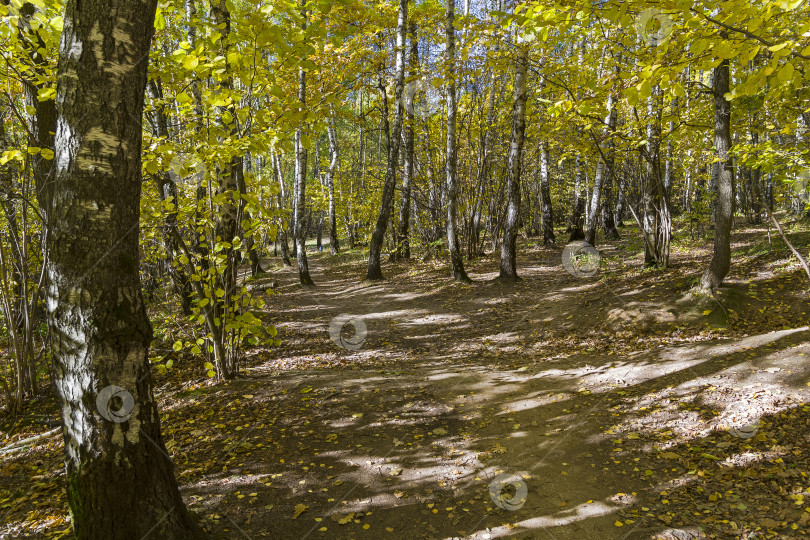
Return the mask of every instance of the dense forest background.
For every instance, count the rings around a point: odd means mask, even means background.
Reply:
[[[786,331],[807,325],[807,226],[810,208],[810,8],[803,0],[510,2],[502,0],[364,2],[358,1],[126,0],[0,0],[0,312],[0,404],[8,443],[0,454],[14,456],[62,432],[70,521],[77,538],[138,538],[158,527],[160,538],[186,538],[205,534],[183,501],[160,425],[156,384],[235,389],[262,358],[288,361],[320,339],[351,356],[365,346],[370,323],[346,312],[368,312],[373,302],[405,302],[433,287],[443,295],[417,308],[442,310],[477,287],[506,300],[492,321],[526,310],[510,329],[535,317],[524,302],[555,290],[540,359],[574,347],[579,353],[622,348],[641,336],[612,302],[637,288],[660,300],[645,327],[651,339],[740,339],[764,330]],[[766,274],[780,283],[780,308],[755,305],[733,286]],[[610,288],[611,298],[570,295],[539,268]],[[399,344],[422,361],[460,337],[452,327],[421,338],[426,349]],[[41,413],[50,418],[47,432],[24,432]],[[804,529],[807,520],[786,519],[773,530]],[[314,342],[304,338],[312,325],[328,326]],[[325,304],[330,316],[309,320]],[[460,312],[485,310],[473,301]],[[307,511],[297,502],[292,520]],[[321,360],[320,344],[309,355]]]

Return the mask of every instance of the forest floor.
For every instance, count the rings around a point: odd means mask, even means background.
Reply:
[[[299,287],[295,269],[276,267],[252,284],[259,289],[278,282],[268,305],[267,321],[278,326],[281,346],[250,351],[243,377],[215,386],[203,378],[200,358],[183,358],[165,375],[155,375],[164,435],[186,503],[214,538],[335,539],[461,538],[470,539],[801,538],[810,532],[810,348],[808,279],[777,235],[770,246],[764,226],[736,226],[732,267],[725,286],[712,298],[691,293],[710,257],[710,241],[678,233],[668,271],[642,270],[643,247],[634,229],[621,230],[625,239],[600,245],[602,266],[592,278],[570,275],[561,264],[562,247],[542,247],[534,237],[519,243],[519,283],[497,282],[498,260],[492,255],[467,263],[473,285],[450,281],[446,260],[384,264],[385,282],[362,282],[366,266],[359,251],[331,257],[325,252],[309,256],[315,288]],[[65,537],[69,530],[60,439],[54,436],[29,450],[0,458],[0,537]],[[49,429],[41,421],[55,418],[56,404],[51,397],[37,402],[31,415],[0,425],[6,443]],[[790,229],[789,238],[807,255],[810,233],[806,224]],[[352,336],[350,323],[337,334],[341,321],[361,319],[360,332]]]

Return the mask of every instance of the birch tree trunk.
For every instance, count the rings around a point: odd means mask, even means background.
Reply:
[[[157,404],[154,398],[148,356],[152,332],[143,301],[139,271],[139,204],[141,192],[141,127],[148,58],[157,0],[68,0],[59,52],[55,146],[55,173],[45,201],[50,226],[47,233],[48,265],[47,311],[53,358],[53,383],[62,413],[68,499],[76,538],[124,540],[146,537],[182,539],[203,537],[183,505],[161,434]]]
[[[586,226],[585,242],[593,246],[596,244],[596,237],[598,222],[598,214],[600,207],[601,194],[605,173],[605,163],[601,156],[597,158],[597,166],[594,178],[594,183],[590,198]]]
[[[596,246],[596,238],[600,205],[602,201],[604,187],[606,182],[606,177],[613,174],[613,164],[609,162],[612,156],[611,138],[616,126],[616,96],[611,94],[608,98],[607,103],[608,115],[605,120],[605,128],[602,136],[609,139],[604,154],[601,149],[601,142],[596,143],[598,147],[597,166],[594,178],[594,184],[589,203],[586,224],[585,242],[593,246]]]
[[[526,83],[529,58],[527,44],[520,43],[516,45],[516,55],[513,110],[512,111],[512,124],[507,169],[507,204],[503,240],[501,246],[500,269],[500,280],[515,281],[519,280],[516,267],[516,243],[520,210],[520,197],[521,156],[523,150],[525,131],[525,118],[527,95]]]
[[[615,172],[615,150],[616,144],[613,138],[616,130],[617,120],[617,106],[616,99],[612,98],[609,104],[613,106],[609,111],[607,132],[608,138],[605,145],[606,149],[605,154],[605,172],[603,182],[603,188],[601,204],[602,206],[602,223],[605,234],[605,239],[616,240],[620,238],[615,222],[613,213],[614,209],[614,199],[613,192]]]
[[[337,133],[334,124],[334,117],[332,116],[329,120],[327,131],[330,154],[330,163],[327,171],[328,205],[328,213],[330,254],[335,256],[339,251],[337,232],[336,214],[335,207],[335,192],[334,188],[335,174],[339,166],[339,151],[337,139]]]
[[[456,281],[471,282],[464,268],[462,256],[459,248],[456,228],[457,210],[457,150],[456,137],[457,115],[455,69],[455,28],[454,21],[455,15],[454,4],[455,0],[446,0],[446,52],[446,65],[445,69],[446,85],[447,124],[446,133],[446,172],[447,194],[446,231],[453,276]]]
[[[661,189],[660,150],[660,110],[659,89],[657,84],[648,100],[648,105],[647,109],[649,121],[647,128],[646,161],[646,181],[643,198],[644,210],[643,220],[645,241],[645,260],[644,264],[646,267],[655,266],[662,263],[659,257],[660,246],[659,242],[660,238],[659,231],[661,225],[659,211],[662,204]]]
[[[541,145],[540,166],[540,188],[543,207],[542,212],[543,240],[545,245],[552,245],[556,243],[556,239],[553,228],[553,213],[552,202],[550,194],[549,163],[549,144],[547,140],[544,140]]]
[[[574,192],[574,198],[570,222],[568,229],[570,234],[569,238],[569,242],[585,239],[584,224],[584,217],[586,206],[586,194],[583,192],[587,190],[581,157],[578,153],[575,159]]]
[[[398,17],[396,46],[395,91],[395,111],[393,132],[390,136],[387,165],[380,210],[371,239],[369,247],[369,256],[367,276],[368,280],[384,280],[381,270],[381,253],[391,211],[394,194],[396,171],[399,155],[403,117],[402,97],[404,84],[404,60],[406,44],[406,31],[408,12],[408,0],[400,0]]]
[[[419,66],[417,24],[412,21],[409,26],[410,49],[409,68],[410,86],[405,99],[406,119],[404,127],[404,158],[403,177],[401,189],[400,216],[397,246],[397,258],[410,259],[410,218],[411,196],[411,185],[413,181],[415,164],[414,139],[414,107],[416,78],[418,74]]]
[[[307,226],[305,222],[305,194],[308,152],[302,143],[303,128],[299,126],[295,132],[295,158],[296,162],[294,188],[295,210],[295,222],[294,226],[295,246],[300,284],[307,286],[315,285],[309,273],[305,242],[306,238]],[[298,77],[298,87],[299,111],[303,111],[306,101],[306,73],[303,68],[299,66]],[[306,29],[307,21],[306,17],[305,0],[301,0],[302,29]]]

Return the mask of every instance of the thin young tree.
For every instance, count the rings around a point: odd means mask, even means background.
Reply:
[[[418,75],[419,66],[417,24],[412,20],[409,25],[410,52],[409,61],[409,78],[408,89],[405,93],[406,120],[403,128],[404,156],[403,176],[401,190],[399,229],[397,245],[397,258],[410,259],[411,190],[414,175],[415,163],[414,140],[414,105],[416,90],[416,79]]]
[[[456,228],[457,210],[457,144],[456,137],[457,117],[455,59],[455,17],[454,0],[446,0],[446,44],[445,85],[447,111],[446,140],[446,182],[447,192],[446,231],[453,276],[456,281],[471,282],[464,268],[462,256],[459,248]]]
[[[330,162],[327,170],[326,177],[328,192],[328,215],[330,254],[335,255],[340,251],[337,233],[335,190],[334,187],[335,175],[339,167],[339,151],[337,133],[335,126],[334,115],[330,115],[328,122],[327,129],[328,141],[330,153]]]
[[[62,413],[68,502],[76,538],[115,539],[144,538],[186,539],[203,536],[185,509],[161,435],[159,416],[153,390],[148,353],[153,330],[146,313],[139,274],[139,208],[141,192],[142,118],[149,52],[157,0],[67,0],[59,56],[57,84],[54,174],[45,202],[49,223],[47,238],[47,313],[53,358],[53,382]]]
[[[300,124],[295,130],[295,175],[293,195],[294,199],[294,225],[295,247],[300,284],[311,287],[314,283],[309,273],[306,251],[306,239],[307,225],[305,218],[305,195],[308,152],[303,140],[303,128]],[[298,89],[299,111],[303,111],[306,103],[306,72],[302,64],[298,70]],[[307,22],[307,14],[305,6],[306,0],[301,0],[301,15],[302,19],[301,28],[306,32]]]

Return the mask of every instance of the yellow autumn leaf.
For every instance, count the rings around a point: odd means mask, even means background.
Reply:
[[[354,516],[354,513],[349,513],[349,514],[339,519],[338,520],[337,522],[342,525],[351,522]]]
[[[306,505],[298,503],[295,507],[295,513],[294,511],[293,519],[295,519],[300,516],[303,512],[307,511],[310,508]]]

